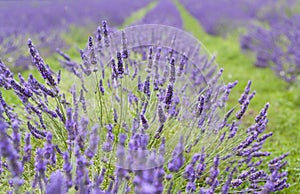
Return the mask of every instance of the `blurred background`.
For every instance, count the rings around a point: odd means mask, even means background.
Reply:
[[[40,49],[44,50],[44,55],[51,55],[56,48],[69,48],[73,43],[78,44],[80,37],[68,41],[66,36],[70,36],[70,30],[84,30],[91,32],[103,20],[107,20],[110,26],[118,28],[136,24],[155,23],[168,25],[180,28],[184,28],[182,15],[179,10],[179,6],[186,10],[198,23],[207,34],[226,38],[229,34],[238,37],[243,51],[250,50],[256,55],[255,65],[259,67],[272,67],[277,75],[288,82],[296,81],[299,73],[299,49],[296,48],[299,43],[299,2],[295,0],[214,0],[209,1],[201,0],[159,0],[155,1],[147,0],[133,0],[129,2],[125,0],[93,0],[85,1],[81,0],[67,1],[29,1],[0,1],[0,51],[2,59],[17,70],[28,69],[30,65],[24,45],[29,37],[34,40]]]

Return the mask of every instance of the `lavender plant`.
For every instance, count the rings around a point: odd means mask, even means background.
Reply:
[[[43,82],[31,75],[26,79],[19,74],[18,78],[0,61],[0,85],[3,90],[12,90],[19,99],[24,110],[19,106],[14,107],[7,104],[2,94],[0,96],[0,138],[1,190],[11,192],[35,192],[58,193],[76,192],[81,193],[173,193],[177,192],[196,193],[227,193],[232,192],[269,193],[284,189],[290,185],[286,181],[287,173],[281,170],[287,164],[284,160],[287,154],[270,159],[270,153],[262,151],[262,146],[273,133],[264,133],[268,121],[267,116],[268,102],[257,116],[253,125],[247,126],[242,122],[251,100],[255,96],[255,91],[251,92],[251,80],[238,101],[240,107],[234,107],[228,111],[226,106],[231,90],[236,86],[237,82],[224,85],[221,77],[222,71],[197,40],[186,33],[173,27],[154,25],[133,26],[113,33],[104,21],[96,31],[94,36],[88,38],[87,48],[79,51],[81,61],[72,60],[65,52],[58,51],[62,58],[60,62],[66,71],[55,73],[45,62],[30,39],[27,43],[33,63],[41,75]]]

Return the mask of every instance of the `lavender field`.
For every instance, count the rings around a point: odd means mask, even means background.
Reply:
[[[136,193],[140,194],[169,193],[199,193],[204,194],[223,193],[300,193],[300,3],[296,0],[142,0],[40,1],[0,1],[0,193],[76,193],[85,194]]]

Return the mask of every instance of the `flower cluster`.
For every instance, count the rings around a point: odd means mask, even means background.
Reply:
[[[7,91],[0,95],[0,148],[1,180],[5,180],[0,189],[1,191],[29,193],[41,192],[52,193],[64,193],[77,191],[79,193],[174,193],[178,192],[199,193],[259,192],[266,193],[274,192],[288,187],[286,172],[282,172],[287,154],[274,158],[268,162],[270,153],[262,151],[263,145],[272,133],[264,134],[268,121],[267,117],[268,103],[263,108],[251,126],[244,126],[242,119],[256,91],[251,92],[250,80],[239,100],[240,108],[233,108],[227,111],[225,106],[232,89],[236,86],[237,82],[224,85],[221,78],[223,69],[219,70],[214,57],[210,58],[197,40],[186,33],[176,28],[158,25],[135,26],[112,33],[104,20],[93,36],[88,38],[87,47],[80,51],[81,62],[74,60],[65,53],[58,51],[62,58],[60,62],[65,70],[55,73],[43,59],[30,39],[27,43],[33,63],[41,75],[40,79],[30,74],[26,80],[20,73],[17,79],[4,63],[0,61],[1,88],[13,91],[20,101],[21,106],[10,106],[5,100]]]

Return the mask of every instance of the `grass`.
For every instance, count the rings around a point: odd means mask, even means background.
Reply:
[[[247,116],[246,123],[253,123],[255,116],[265,104],[266,102],[270,102],[268,130],[273,132],[273,137],[266,142],[265,149],[272,152],[272,156],[276,156],[289,151],[290,155],[287,159],[289,163],[287,167],[289,174],[289,178],[288,182],[291,183],[291,187],[285,190],[283,193],[297,193],[300,189],[299,181],[300,183],[300,146],[296,143],[300,138],[300,118],[300,88],[294,85],[290,85],[277,77],[271,69],[259,69],[254,66],[254,56],[250,53],[242,53],[239,47],[239,40],[238,33],[229,34],[226,38],[211,36],[205,33],[199,22],[195,19],[177,2],[175,3],[180,11],[184,24],[184,29],[191,33],[205,45],[208,50],[216,53],[219,66],[225,69],[223,76],[224,83],[232,82],[238,80],[239,84],[232,92],[229,103],[228,108],[237,105],[237,100],[242,92],[248,80],[253,80],[252,90],[256,90],[257,94],[250,105],[250,109]],[[81,28],[73,26],[67,34],[61,35],[67,43],[74,46],[68,52],[72,58],[79,56],[75,47],[83,48],[86,43],[88,35],[92,34],[91,28]],[[140,19],[150,10],[155,7],[157,2],[153,2],[146,7],[132,14],[124,23],[121,28],[131,24]],[[59,68],[56,55],[45,61],[52,66],[55,65],[55,70]],[[4,96],[8,103],[16,102],[16,98],[9,98],[10,94]],[[27,78],[27,75],[32,72],[35,76],[39,73],[31,70],[23,72],[24,77]]]

